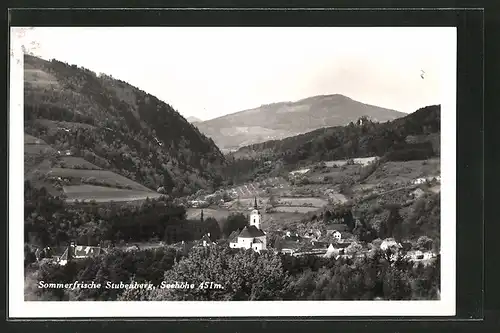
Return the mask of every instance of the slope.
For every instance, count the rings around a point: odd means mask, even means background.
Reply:
[[[55,60],[47,61],[26,54],[25,59],[25,132],[44,141],[56,151],[60,151],[69,156],[79,157],[103,169],[108,170],[141,184],[149,189],[163,191],[178,197],[201,189],[216,187],[221,180],[221,168],[225,163],[224,157],[212,140],[201,133],[169,105],[131,85],[103,74],[98,76],[90,70]]]
[[[242,111],[199,123],[196,126],[205,134],[213,139],[220,148],[225,150],[238,148],[250,144],[276,139],[280,139],[311,131],[319,128],[344,125],[361,117],[366,116],[373,120],[382,122],[400,117],[406,114],[400,112],[371,105],[364,104],[342,95],[336,94],[332,95],[324,95],[311,97],[294,102],[283,102],[264,105],[253,109]]]

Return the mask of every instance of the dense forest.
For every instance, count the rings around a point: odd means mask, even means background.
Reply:
[[[202,134],[169,105],[146,93],[124,82],[103,74],[98,76],[92,71],[55,60],[48,61],[25,55],[25,132],[42,139],[57,150],[71,150],[73,156],[80,156],[100,167],[108,169],[138,182],[153,190],[164,187],[168,193],[178,196],[192,193],[201,188],[215,188],[222,182],[221,168],[225,163],[224,157],[212,140]]]

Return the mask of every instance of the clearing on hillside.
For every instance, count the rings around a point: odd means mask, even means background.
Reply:
[[[294,206],[278,206],[273,209],[278,212],[298,213],[303,214],[319,210],[321,208],[315,207],[314,207]]]
[[[154,192],[149,192],[137,190],[128,190],[99,186],[89,185],[72,185],[68,186],[64,186],[63,189],[66,196],[66,202],[72,203],[76,200],[81,201],[89,201],[93,200],[96,202],[108,202],[112,201],[119,202],[128,201],[145,200],[146,198],[155,199],[161,196],[161,194]]]
[[[59,84],[55,76],[44,71],[40,69],[35,69],[30,65],[25,63],[24,74],[24,82],[41,87],[45,88],[58,87]]]
[[[60,168],[75,169],[96,170],[101,170],[103,169],[91,163],[80,157],[66,156],[59,158],[55,166]]]
[[[361,165],[366,165],[374,161],[379,157],[375,156],[374,156],[372,157],[358,158],[354,158],[352,159],[354,163],[354,164]],[[344,165],[347,164],[347,160],[336,160],[332,161],[328,161],[324,162],[327,167],[335,167],[335,166],[339,167]]]
[[[421,177],[438,176],[440,175],[440,158],[434,158],[427,160],[417,160],[407,161],[389,162],[385,163],[377,168],[374,173],[367,178],[365,182],[369,184],[378,183],[383,179],[385,183],[389,181],[393,183],[405,183]]]
[[[130,186],[134,190],[156,193],[146,187],[123,176],[117,174],[113,172],[105,170],[94,170],[74,169],[56,168],[52,168],[47,174],[47,176],[57,177],[80,178],[88,178],[92,177],[96,179],[96,181],[105,183],[111,186]]]

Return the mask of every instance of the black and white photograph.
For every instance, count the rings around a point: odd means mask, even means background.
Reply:
[[[456,28],[445,27],[11,27],[10,104],[9,273],[11,311],[22,317],[218,316],[455,315]]]

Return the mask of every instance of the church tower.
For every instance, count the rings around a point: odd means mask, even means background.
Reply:
[[[260,221],[261,217],[260,213],[258,209],[256,197],[255,196],[254,208],[251,213],[250,216],[250,220],[249,222],[250,226],[254,226],[258,229],[260,229]]]

